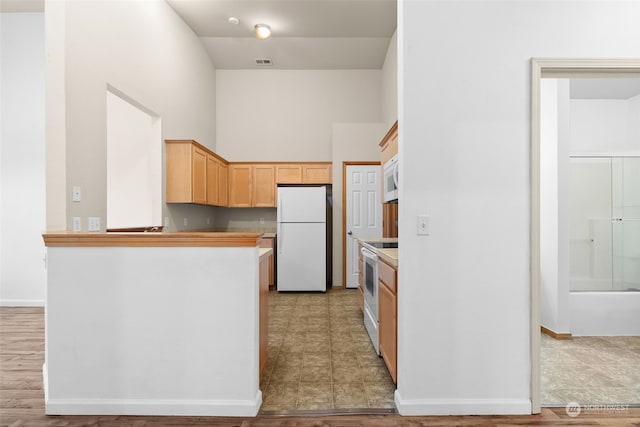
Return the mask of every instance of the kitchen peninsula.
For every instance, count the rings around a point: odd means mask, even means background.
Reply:
[[[262,400],[259,382],[261,340],[260,324],[266,321],[265,301],[260,300],[264,283],[264,262],[273,250],[260,248],[262,233],[215,233],[211,232],[155,233],[89,233],[51,232],[43,235],[47,251],[46,351],[44,370],[46,414],[210,415],[252,416],[257,414]]]

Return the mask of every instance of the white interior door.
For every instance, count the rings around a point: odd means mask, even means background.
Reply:
[[[346,218],[346,288],[358,288],[358,238],[378,238],[382,236],[382,231],[381,170],[381,165],[347,165],[346,170],[346,194],[345,200]]]

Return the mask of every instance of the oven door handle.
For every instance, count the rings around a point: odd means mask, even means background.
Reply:
[[[363,248],[362,247],[361,252],[364,258],[367,258],[372,260],[375,262],[377,262],[377,254],[374,253],[367,249]]]

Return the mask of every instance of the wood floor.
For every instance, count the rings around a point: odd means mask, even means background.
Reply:
[[[44,331],[43,308],[13,308],[1,307],[0,312],[0,426],[108,426],[112,427],[127,426],[182,426],[297,427],[308,426],[341,427],[371,426],[375,427],[424,426],[525,426],[539,425],[552,426],[581,426],[640,427],[640,408],[624,408],[620,410],[595,410],[587,414],[583,413],[573,418],[567,415],[564,408],[544,409],[540,415],[522,416],[486,416],[402,417],[398,415],[375,415],[359,414],[327,415],[320,413],[291,416],[263,415],[248,418],[214,417],[159,417],[105,416],[45,416],[42,383],[42,366],[44,359]]]

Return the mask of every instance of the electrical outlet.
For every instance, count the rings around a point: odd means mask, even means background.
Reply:
[[[88,220],[88,230],[91,231],[100,231],[100,217],[89,217]]]
[[[164,218],[164,225],[165,227],[169,227],[170,223],[170,219],[168,216]]]
[[[184,226],[188,226],[188,218],[184,217],[186,218],[183,218],[183,224]]]
[[[265,222],[264,217],[260,217],[260,224],[264,224]]]
[[[82,231],[81,218],[82,217],[73,217],[73,230],[74,232],[78,232]]]
[[[207,217],[207,221],[206,219],[207,222],[207,225],[210,225],[210,217]]]
[[[81,187],[79,186],[73,186],[72,191],[72,201],[75,202],[80,202],[81,200]]]

